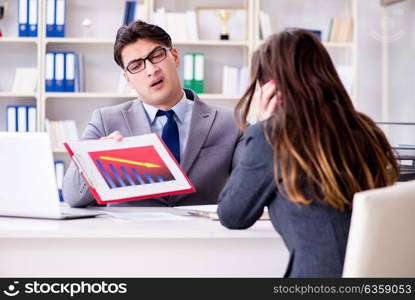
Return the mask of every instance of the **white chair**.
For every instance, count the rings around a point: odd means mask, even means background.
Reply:
[[[387,187],[356,193],[354,197],[353,210],[344,266],[343,271],[343,277],[415,277],[415,180]]]

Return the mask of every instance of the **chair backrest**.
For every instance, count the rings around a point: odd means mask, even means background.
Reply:
[[[392,186],[356,193],[354,197],[353,210],[344,266],[343,277],[415,277],[415,180],[403,183],[399,183]]]

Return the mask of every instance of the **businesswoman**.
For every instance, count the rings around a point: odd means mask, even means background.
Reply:
[[[243,229],[253,225],[267,205],[273,226],[281,235],[290,253],[290,258],[285,277],[341,277],[350,222],[353,196],[356,192],[393,184],[398,177],[398,167],[392,149],[382,132],[369,117],[356,111],[349,96],[341,82],[329,55],[319,40],[312,33],[297,29],[289,29],[270,37],[254,54],[251,69],[252,82],[236,107],[235,115],[242,129],[246,129],[245,152],[239,165],[232,174],[219,197],[218,213],[222,224],[228,228]],[[263,121],[247,128],[248,111],[252,101],[258,101],[258,118]]]

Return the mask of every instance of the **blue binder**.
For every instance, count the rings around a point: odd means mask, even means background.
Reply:
[[[10,105],[6,106],[6,131],[9,132],[16,132],[17,130],[17,107],[14,105]]]
[[[56,13],[55,20],[55,25],[56,23],[55,30],[55,37],[63,37],[65,36],[65,32],[66,12],[66,0],[54,0],[56,1],[55,6]]]
[[[55,36],[56,28],[56,21],[55,23],[56,17],[56,0],[47,0],[46,5],[46,37],[53,37]]]
[[[128,16],[128,24],[129,24],[134,21],[135,18],[135,14],[137,2],[135,1],[131,1],[130,10]]]
[[[75,66],[76,56],[75,52],[66,52],[65,55],[65,80],[64,91],[67,92],[75,92],[75,82],[76,70]]]
[[[135,1],[126,1],[125,8],[124,12],[123,25],[127,25],[131,23],[135,18],[135,13],[137,2]]]
[[[55,76],[55,72],[54,74],[55,66],[55,60],[54,53],[52,52],[47,52],[46,55],[46,63],[45,70],[46,68],[45,77],[45,91],[48,92],[54,92],[55,90],[55,82],[54,84]]]
[[[19,37],[27,37],[28,35],[28,24],[29,4],[29,0],[19,0],[18,5],[18,27]]]
[[[56,180],[59,196],[60,202],[62,202],[64,201],[63,196],[62,189],[64,173],[64,167],[65,165],[64,161],[60,160],[55,160],[54,164],[55,166],[55,172]]]
[[[57,92],[64,92],[65,76],[65,53],[63,52],[56,52],[54,53],[55,57],[55,66],[54,64],[55,70],[54,74],[55,76],[55,86],[54,91]]]
[[[29,6],[28,25],[28,36],[31,37],[37,37],[38,33],[38,0],[29,0]]]
[[[17,107],[16,105],[17,115],[17,132],[27,132],[28,117],[27,114],[27,107],[24,105],[18,105]]]
[[[124,14],[123,19],[123,25],[128,25],[128,17],[130,9],[130,1],[126,1],[125,4]]]
[[[36,114],[37,112],[36,105],[28,105],[26,106],[27,110],[27,131],[30,132],[35,132],[36,130],[36,121],[37,119]]]

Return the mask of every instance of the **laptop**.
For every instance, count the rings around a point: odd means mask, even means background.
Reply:
[[[16,132],[0,132],[0,216],[23,217],[53,219],[68,219],[92,217],[99,215],[99,213],[93,213],[79,209],[63,208],[60,203],[55,174],[53,157],[50,145],[50,139],[47,133],[39,132],[22,133]]]

